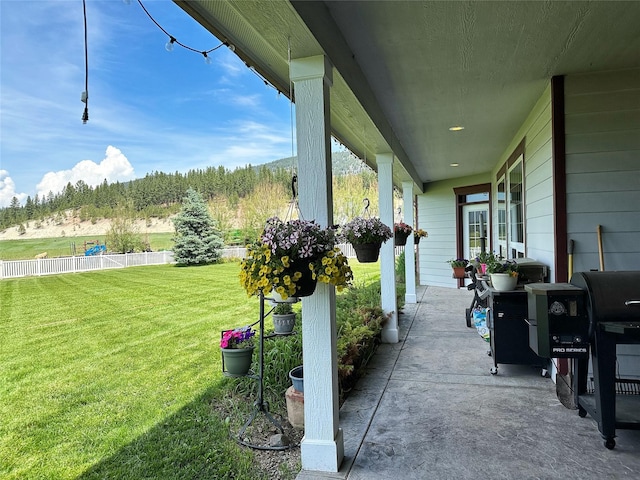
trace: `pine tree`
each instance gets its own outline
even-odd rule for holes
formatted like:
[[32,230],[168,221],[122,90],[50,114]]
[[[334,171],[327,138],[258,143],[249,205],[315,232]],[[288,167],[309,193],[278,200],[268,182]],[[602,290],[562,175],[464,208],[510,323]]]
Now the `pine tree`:
[[223,245],[222,238],[201,194],[190,188],[184,197],[181,211],[174,217],[173,221],[176,232],[173,251],[177,265],[203,265],[217,262],[220,258]]

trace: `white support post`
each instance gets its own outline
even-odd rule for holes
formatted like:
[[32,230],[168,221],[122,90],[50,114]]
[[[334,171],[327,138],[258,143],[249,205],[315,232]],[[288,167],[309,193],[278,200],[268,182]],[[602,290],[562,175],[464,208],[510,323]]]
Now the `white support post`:
[[[339,427],[339,400],[337,366],[337,334],[335,312],[335,288],[319,282],[314,294],[303,299],[302,316],[304,383],[304,412],[305,434],[301,444],[302,470],[337,472],[344,457],[344,444],[342,431]],[[291,79],[295,85],[299,199],[300,210],[304,219],[317,221],[323,228],[333,224],[333,210],[330,135],[330,112],[329,89],[332,84],[332,66],[325,56],[317,56],[292,60],[290,69]]]
[[[383,343],[395,343],[399,341],[395,277],[395,251],[393,237],[382,245],[380,256],[381,260],[381,295],[382,309],[386,314],[390,314],[390,318],[383,328],[381,339]],[[375,155],[378,168],[379,207],[381,221],[387,225],[393,230],[394,226],[393,183],[392,173],[393,163],[393,153],[389,152]]]
[[[416,286],[415,251],[415,246],[413,240],[413,235],[410,235],[405,248],[405,282],[406,286],[405,299],[405,303],[417,303]],[[411,226],[415,226],[413,202],[414,198],[413,189],[413,182],[402,182],[403,194],[403,200],[404,222]]]

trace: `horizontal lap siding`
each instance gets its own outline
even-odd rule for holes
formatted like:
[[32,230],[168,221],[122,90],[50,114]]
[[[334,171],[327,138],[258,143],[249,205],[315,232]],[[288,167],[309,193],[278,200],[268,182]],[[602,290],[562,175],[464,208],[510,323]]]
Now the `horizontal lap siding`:
[[485,183],[490,182],[487,174],[438,182],[434,182],[427,185],[425,193],[418,196],[418,226],[428,232],[428,237],[419,243],[419,282],[423,285],[457,287],[457,281],[452,278],[452,269],[446,261],[456,256],[456,199],[453,189],[462,186]]
[[565,81],[565,92],[567,176],[567,226],[569,239],[574,240],[574,270],[578,271],[599,268],[598,246],[596,233],[597,225],[601,225],[605,270],[640,270],[640,70],[634,69],[621,72],[609,72],[600,74],[568,76]]
[[[550,88],[547,88],[534,107],[514,138],[511,144],[504,152],[492,173],[494,202],[494,206],[497,205],[495,182],[497,172],[524,137],[525,185],[525,234],[526,256],[546,264],[550,270],[550,278],[554,278],[553,266],[554,262],[554,225],[553,216],[552,149],[551,100]],[[494,208],[493,223],[497,226],[497,212]],[[498,233],[494,230],[494,236]]]
[[[569,76],[565,80],[567,203],[567,222],[568,238],[574,241],[574,271],[586,271],[600,267],[596,229],[601,224],[605,270],[640,270],[640,69],[618,72]],[[618,345],[617,374],[623,378],[640,378],[640,345]]]

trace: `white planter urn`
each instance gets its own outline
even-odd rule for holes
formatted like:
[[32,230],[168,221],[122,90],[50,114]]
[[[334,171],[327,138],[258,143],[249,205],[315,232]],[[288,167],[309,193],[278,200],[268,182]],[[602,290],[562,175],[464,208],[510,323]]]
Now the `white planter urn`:
[[492,287],[497,291],[501,291],[501,292],[514,290],[517,284],[518,278],[517,274],[514,276],[508,273],[492,273],[490,275]]

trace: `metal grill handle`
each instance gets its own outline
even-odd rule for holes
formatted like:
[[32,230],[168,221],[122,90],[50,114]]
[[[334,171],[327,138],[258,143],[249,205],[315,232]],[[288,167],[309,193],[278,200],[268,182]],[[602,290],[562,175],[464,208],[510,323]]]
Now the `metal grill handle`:
[[636,305],[640,305],[640,300],[628,300],[624,302],[626,306]]

